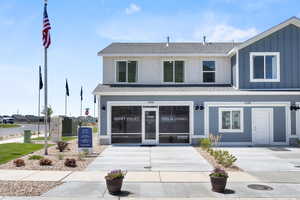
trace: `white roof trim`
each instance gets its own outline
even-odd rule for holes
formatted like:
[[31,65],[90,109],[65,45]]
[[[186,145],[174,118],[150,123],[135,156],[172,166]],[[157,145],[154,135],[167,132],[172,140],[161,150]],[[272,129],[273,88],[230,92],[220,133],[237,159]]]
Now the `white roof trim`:
[[238,46],[237,47],[238,50],[250,45],[251,44],[259,40],[264,38],[273,33],[291,24],[295,25],[296,26],[300,27],[300,19],[296,17],[293,17],[289,19],[267,30],[255,36],[244,42]]
[[187,54],[179,53],[181,54],[175,53],[165,53],[159,54],[155,53],[143,54],[134,54],[126,53],[122,54],[106,53],[98,53],[98,56],[116,57],[137,57],[154,56],[168,57],[177,56],[189,56],[187,57],[195,56],[210,57],[208,56],[219,57],[227,57],[228,55],[228,53],[221,54],[211,53],[195,53]]
[[146,92],[93,92],[94,95],[98,95],[117,96],[152,96],[154,95],[169,96],[196,95],[205,95],[220,96],[224,96],[245,95],[261,95],[265,96],[276,95],[300,95],[300,91],[249,91],[148,91]]

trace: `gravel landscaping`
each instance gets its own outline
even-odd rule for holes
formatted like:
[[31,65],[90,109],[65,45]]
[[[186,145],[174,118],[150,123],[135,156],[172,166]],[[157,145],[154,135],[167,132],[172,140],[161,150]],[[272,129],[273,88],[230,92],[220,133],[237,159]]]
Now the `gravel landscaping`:
[[208,152],[201,149],[201,147],[195,147],[196,149],[202,157],[206,159],[214,168],[221,168],[226,170],[227,171],[243,171],[242,169],[235,165],[234,165],[230,167],[226,168],[216,162],[215,158],[208,153]]
[[[77,144],[77,140],[78,139],[67,142],[69,143],[68,148],[64,152],[60,153],[58,149],[56,149],[56,145],[52,146],[48,148],[48,154],[50,155],[44,156],[44,149],[38,150],[40,151],[33,152],[25,156],[21,157],[25,162],[25,166],[20,167],[16,167],[12,160],[4,164],[0,165],[0,169],[5,169],[28,170],[47,170],[70,171],[79,171],[83,170],[102,152],[106,147],[107,146],[99,145],[94,145],[93,150],[94,154],[83,158],[84,159],[80,159],[79,156]],[[33,155],[39,155],[51,160],[53,165],[49,166],[40,166],[39,164],[39,160],[29,160],[29,157]],[[76,161],[77,167],[66,167],[64,164],[66,158],[74,158]]]
[[28,181],[0,181],[0,196],[39,196],[53,188],[57,186],[62,184],[62,182],[40,182],[34,181],[36,182]]

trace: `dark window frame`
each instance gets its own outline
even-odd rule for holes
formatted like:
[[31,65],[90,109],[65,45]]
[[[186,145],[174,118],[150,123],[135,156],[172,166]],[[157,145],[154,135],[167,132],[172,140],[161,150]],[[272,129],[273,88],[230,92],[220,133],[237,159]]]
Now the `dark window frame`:
[[[119,83],[134,83],[138,82],[138,61],[136,60],[117,60],[115,66],[116,64],[116,82]],[[119,63],[121,63],[122,62],[126,62],[125,77],[125,81],[120,81],[119,77],[120,77],[119,71],[120,73],[119,67]],[[131,67],[133,67],[129,65],[133,62],[137,63],[135,65],[135,73],[134,71],[135,75],[134,80],[131,80],[129,69]]]
[[[215,83],[216,81],[216,61],[214,60],[205,60],[203,61],[202,62],[202,66],[203,82],[206,83]],[[205,70],[206,66],[205,63],[213,63],[213,69],[209,69],[210,67],[210,66],[206,69]],[[213,81],[207,81],[207,78],[206,80],[205,75],[211,75],[213,76],[208,79],[212,78],[210,79]]]

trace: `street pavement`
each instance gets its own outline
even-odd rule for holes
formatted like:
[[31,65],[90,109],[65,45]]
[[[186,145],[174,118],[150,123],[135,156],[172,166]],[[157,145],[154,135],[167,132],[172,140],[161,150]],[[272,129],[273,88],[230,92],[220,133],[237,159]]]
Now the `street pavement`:
[[[24,130],[30,130],[34,132],[37,132],[38,130],[38,125],[36,124],[19,124],[21,125],[20,127],[10,128],[0,128],[0,136],[7,136],[17,134],[23,134],[24,132]],[[42,122],[40,125],[40,132],[43,133],[44,131],[44,127],[45,127]]]

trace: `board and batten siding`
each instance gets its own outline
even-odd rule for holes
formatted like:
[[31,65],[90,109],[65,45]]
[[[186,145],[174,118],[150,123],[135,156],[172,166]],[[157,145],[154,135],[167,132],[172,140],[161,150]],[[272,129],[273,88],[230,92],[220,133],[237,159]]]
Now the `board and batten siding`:
[[[280,30],[275,32],[268,36],[250,45],[245,47],[239,51],[239,85],[240,89],[279,89],[300,88],[300,28],[294,25],[289,25],[284,28]],[[250,82],[250,52],[280,52],[280,82]]]
[[163,66],[162,62],[165,60],[185,60],[185,66],[184,83],[189,84],[196,84],[203,83],[202,61],[207,60],[216,60],[216,84],[231,84],[231,63],[229,57],[152,57],[148,56],[142,57],[107,57],[103,56],[103,84],[116,84],[116,69],[115,62],[119,60],[138,60],[138,79],[136,83],[141,84],[163,84]]

